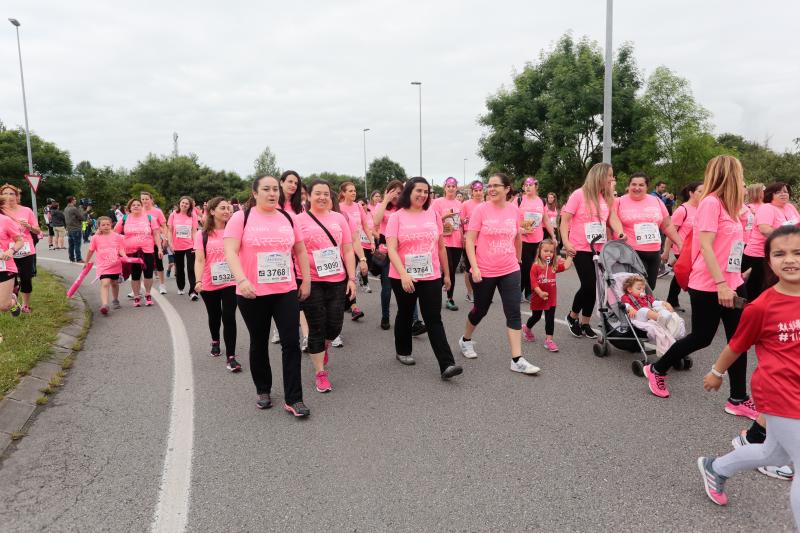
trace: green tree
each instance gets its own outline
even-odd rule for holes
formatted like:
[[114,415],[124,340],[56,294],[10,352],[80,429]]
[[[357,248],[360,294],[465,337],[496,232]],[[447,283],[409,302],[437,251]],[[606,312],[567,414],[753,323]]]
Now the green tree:
[[277,164],[277,159],[275,155],[268,146],[267,146],[255,160],[254,163],[254,172],[253,177],[258,177],[266,175],[270,175],[277,178],[282,174],[282,170]]
[[129,198],[129,176],[125,170],[115,170],[110,167],[95,168],[87,161],[82,161],[75,166],[73,175],[81,179],[80,196],[90,198],[94,201],[95,209],[98,214],[104,214],[112,206],[117,203],[125,204]]
[[[34,133],[31,133],[31,143],[34,171],[39,173],[43,176],[43,180],[38,190],[37,197],[40,206],[47,197],[52,197],[61,202],[63,207],[66,196],[78,193],[79,181],[72,176],[72,166],[69,153],[57,147],[54,143],[46,141]],[[0,130],[0,180],[13,184],[23,190],[22,201],[25,205],[30,205],[30,188],[24,177],[28,170],[27,152],[25,131],[21,128],[11,130],[4,127]]]
[[388,182],[394,179],[406,180],[407,176],[406,172],[400,164],[392,160],[387,156],[375,159],[370,163],[367,173],[367,179],[370,195],[373,190],[379,190],[383,192]]
[[128,200],[135,198],[139,198],[141,192],[146,191],[152,195],[154,204],[161,208],[165,215],[167,217],[172,206],[158,190],[150,184],[142,183],[132,183],[129,188]]
[[335,193],[337,193],[341,184],[347,182],[352,182],[355,186],[359,197],[363,197],[364,191],[364,180],[359,177],[331,172],[323,171],[323,172],[311,174],[303,179],[304,183],[309,184],[316,179],[321,179],[326,181],[331,184]]

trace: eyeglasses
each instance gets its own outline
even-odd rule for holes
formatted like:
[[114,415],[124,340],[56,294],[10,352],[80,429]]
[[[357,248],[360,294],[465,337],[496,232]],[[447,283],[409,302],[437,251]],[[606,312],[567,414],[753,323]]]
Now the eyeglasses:
[[504,188],[507,187],[503,184],[487,184],[486,188]]

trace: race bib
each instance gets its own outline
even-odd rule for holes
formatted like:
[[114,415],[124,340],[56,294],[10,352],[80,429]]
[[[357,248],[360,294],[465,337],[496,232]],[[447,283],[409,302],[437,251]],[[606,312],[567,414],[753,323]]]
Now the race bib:
[[433,276],[433,272],[432,253],[424,253],[422,254],[405,254],[405,268],[407,273],[411,275],[415,280]]
[[589,222],[584,224],[584,229],[587,242],[591,244],[592,240],[600,236],[600,239],[596,242],[601,244],[606,242],[606,234],[605,225],[601,222]]
[[288,253],[272,252],[262,252],[257,254],[257,283],[277,283],[286,282],[291,280],[291,255]]
[[191,225],[175,225],[175,234],[176,238],[190,238],[191,232]]
[[744,242],[740,241],[735,241],[731,249],[728,260],[727,268],[727,272],[734,273],[740,273],[741,271],[742,256],[744,248]]
[[216,262],[210,264],[211,284],[216,286],[223,285],[234,281],[234,278],[230,270],[228,263],[224,261]]
[[524,221],[530,224],[532,228],[537,228],[540,226],[542,219],[542,214],[537,212],[524,212]]
[[340,252],[338,247],[330,247],[313,251],[313,255],[317,276],[324,277],[335,275],[344,272]]
[[745,231],[749,231],[752,230],[754,223],[754,217],[753,213],[748,211],[746,223],[745,227]]
[[798,224],[797,220],[793,219],[791,219],[786,221],[781,225],[785,226],[789,226],[789,225],[793,226]]
[[0,260],[0,271],[7,271],[6,261],[4,260]]
[[367,235],[363,229],[359,228],[360,242],[363,244],[367,244],[367,245],[371,244],[369,239]]
[[552,227],[555,228],[557,227],[557,217],[550,217],[549,219]]
[[637,245],[652,244],[660,244],[661,240],[659,232],[659,228],[657,224],[651,222],[647,223],[642,223],[634,224],[634,230],[636,242]]
[[[27,256],[31,253],[31,249],[29,244],[26,240],[20,250],[14,253],[13,256],[15,258],[22,258]],[[12,242],[8,248],[13,249],[14,243]]]
[[453,226],[454,232],[458,230],[460,226],[460,215],[456,213],[455,212],[452,217],[451,216],[449,220],[450,220]]

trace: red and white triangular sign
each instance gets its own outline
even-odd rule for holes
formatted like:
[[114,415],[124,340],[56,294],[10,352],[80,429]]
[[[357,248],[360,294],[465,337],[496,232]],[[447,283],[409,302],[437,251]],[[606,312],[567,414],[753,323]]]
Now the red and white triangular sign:
[[25,178],[33,190],[34,194],[38,192],[38,188],[41,182],[42,178],[41,174],[25,174]]

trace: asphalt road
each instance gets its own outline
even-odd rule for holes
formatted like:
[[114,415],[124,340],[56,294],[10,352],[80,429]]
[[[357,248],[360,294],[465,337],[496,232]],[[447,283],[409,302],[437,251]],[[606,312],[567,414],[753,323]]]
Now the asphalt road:
[[[314,391],[311,363],[304,357],[304,394],[313,416],[299,422],[279,408],[282,396],[277,345],[270,345],[276,378],[273,410],[257,411],[247,355],[247,332],[240,319],[238,349],[244,372],[233,375],[224,370],[224,358],[209,358],[205,306],[177,295],[173,279],[166,297],[179,314],[190,340],[193,377],[193,435],[175,434],[176,448],[191,443],[191,481],[189,493],[172,495],[188,503],[188,531],[433,531],[440,530],[655,531],[791,531],[792,518],[788,506],[789,485],[752,471],[729,480],[730,506],[717,508],[705,496],[695,462],[698,456],[728,452],[731,438],[750,422],[723,413],[725,393],[705,393],[701,385],[702,376],[724,344],[721,329],[712,347],[695,355],[694,370],[670,373],[671,399],[655,398],[629,368],[634,354],[616,351],[603,360],[592,355],[590,340],[572,338],[562,324],[555,327],[560,353],[546,353],[539,343],[524,345],[524,355],[543,370],[536,378],[512,373],[499,298],[475,336],[479,359],[466,361],[456,350],[467,308],[461,279],[458,284],[459,312],[443,311],[449,341],[466,373],[450,382],[441,382],[426,335],[413,341],[417,366],[403,367],[394,358],[392,333],[379,330],[379,284],[372,281],[373,294],[358,294],[366,316],[360,324],[345,320],[345,347],[331,351],[330,373],[334,391],[324,396]],[[63,387],[0,466],[0,531],[141,531],[152,528],[166,459],[173,389],[173,333],[167,326],[163,306],[135,309],[125,300],[123,309],[106,318],[96,314],[87,341]],[[558,316],[563,317],[577,283],[573,271],[560,278]],[[79,269],[74,265],[43,261],[39,263],[72,280]],[[98,287],[86,284],[81,290],[94,310],[99,306]],[[665,292],[668,280],[659,280],[658,294]],[[543,323],[534,329],[543,338]]]

